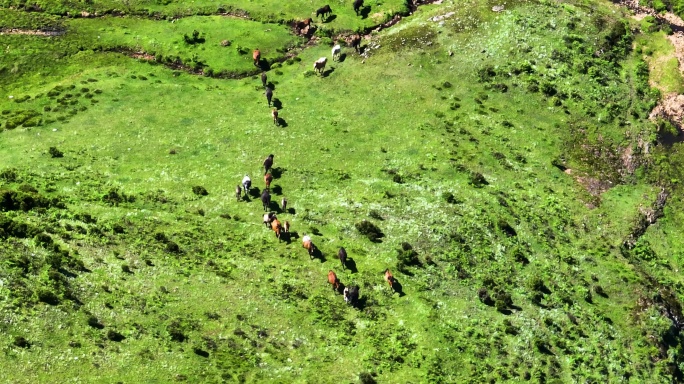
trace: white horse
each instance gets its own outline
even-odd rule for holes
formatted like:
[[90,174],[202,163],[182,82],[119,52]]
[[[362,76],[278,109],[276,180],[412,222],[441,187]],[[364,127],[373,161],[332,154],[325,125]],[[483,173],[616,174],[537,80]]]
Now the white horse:
[[324,71],[327,61],[327,57],[322,57],[320,58],[314,62],[313,69],[320,74]]
[[336,59],[336,57],[338,61],[341,54],[341,46],[338,44],[332,48],[332,58],[334,62]]
[[242,187],[243,185],[245,195],[247,195],[248,194],[251,187],[251,180],[249,176],[247,175],[245,175],[242,181]]

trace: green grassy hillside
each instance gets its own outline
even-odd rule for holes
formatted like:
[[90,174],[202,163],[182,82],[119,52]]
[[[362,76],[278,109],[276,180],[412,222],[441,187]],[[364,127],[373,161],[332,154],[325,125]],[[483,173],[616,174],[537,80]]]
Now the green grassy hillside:
[[[509,1],[502,12],[491,11],[497,2],[456,1],[423,6],[396,25],[365,37],[362,56],[344,44],[342,61],[331,61],[332,38],[319,34],[309,44],[282,25],[218,16],[193,16],[171,21],[144,17],[63,18],[53,3],[40,4],[44,13],[4,8],[0,15],[23,29],[58,28],[62,36],[1,35],[0,140],[0,381],[7,382],[360,382],[364,383],[599,382],[678,382],[682,377],[683,349],[680,269],[681,144],[661,140],[669,125],[647,120],[661,93],[648,84],[656,78],[677,91],[677,65],[653,68],[652,57],[634,47],[654,46],[667,53],[663,33],[638,31],[639,24],[607,1]],[[280,242],[262,223],[263,159],[275,154],[272,209],[293,225],[290,241]],[[282,124],[276,127],[249,54],[240,55],[235,47],[260,48],[271,65],[267,73]],[[359,285],[362,299],[357,307],[348,306],[326,281],[332,269],[344,285]],[[352,18],[351,1],[331,8],[345,9],[330,27],[351,30],[374,23]],[[188,6],[182,2],[130,4],[126,6],[169,14]],[[247,173],[256,187],[251,196],[237,202],[233,191]],[[322,253],[312,261],[301,245],[301,237],[309,235]],[[311,64],[321,56],[329,57],[324,77],[313,73]],[[394,293],[382,277],[389,267],[402,290]],[[182,39],[196,29],[206,40],[193,46]],[[281,10],[287,16],[311,6],[295,2]],[[343,246],[352,259],[343,270],[336,253]],[[263,21],[280,19],[279,9],[263,11]],[[196,73],[191,64],[198,61],[215,70]],[[162,60],[130,57],[141,50]],[[233,6],[256,13],[253,1]],[[123,7],[95,0],[88,7]],[[372,8],[399,5],[366,1]],[[164,60],[178,55],[185,67]],[[288,199],[288,211],[280,210],[281,198]]]

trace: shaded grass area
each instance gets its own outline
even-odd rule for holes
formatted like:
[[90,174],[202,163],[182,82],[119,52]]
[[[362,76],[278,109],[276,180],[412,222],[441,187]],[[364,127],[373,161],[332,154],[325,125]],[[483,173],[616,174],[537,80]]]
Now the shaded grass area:
[[[268,73],[287,128],[274,127],[258,78],[225,81],[194,76],[108,54],[81,53],[66,61],[73,68],[54,70],[55,76],[28,82],[13,99],[2,99],[3,123],[36,110],[44,120],[58,107],[78,108],[69,118],[30,126],[20,125],[0,133],[0,188],[23,201],[60,201],[67,207],[3,205],[2,253],[7,261],[0,270],[4,340],[2,380],[74,378],[89,369],[89,379],[105,381],[157,380],[294,382],[320,380],[323,372],[330,381],[455,382],[637,380],[663,382],[674,375],[681,350],[667,332],[672,323],[657,306],[649,276],[669,278],[656,256],[652,267],[626,256],[619,248],[641,210],[656,198],[661,176],[674,176],[664,165],[640,164],[638,173],[625,172],[618,153],[655,130],[641,115],[654,99],[628,50],[593,56],[621,20],[577,5],[522,2],[508,14],[493,15],[488,8],[462,9],[442,27],[426,18],[454,10],[447,6],[429,8],[369,42],[366,60],[348,51],[343,63],[331,63],[326,77],[310,76],[310,62],[330,52],[323,45],[302,51],[301,60]],[[260,190],[263,157],[275,153],[273,193],[287,197],[292,211],[278,214],[299,236],[281,244],[262,224],[263,209],[255,197],[236,203],[232,191],[246,173]],[[345,286],[360,285],[362,304],[354,310],[329,288],[326,278],[332,268]],[[609,191],[594,197],[577,176],[611,181]],[[312,261],[298,242],[307,233],[323,255]],[[384,269],[391,268],[405,295],[394,293],[382,279]],[[374,242],[358,230],[365,219],[385,236]],[[340,246],[346,247],[355,267],[342,271],[336,256]],[[679,217],[668,215],[659,236],[670,239]],[[472,33],[461,25],[477,14]],[[113,60],[80,73],[78,67]],[[594,359],[586,350],[600,351],[602,359]],[[659,156],[679,156],[660,148]],[[655,252],[671,252],[664,244]]]

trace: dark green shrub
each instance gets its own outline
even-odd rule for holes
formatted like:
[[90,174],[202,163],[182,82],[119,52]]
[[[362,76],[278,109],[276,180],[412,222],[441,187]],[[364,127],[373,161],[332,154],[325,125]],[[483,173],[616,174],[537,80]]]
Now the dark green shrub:
[[30,348],[31,345],[27,339],[21,336],[16,336],[13,341],[13,345],[14,345],[20,348]]
[[167,331],[172,341],[181,342],[186,341],[187,337],[184,332],[182,324],[177,320],[170,323],[167,327]]
[[397,270],[406,273],[409,266],[423,266],[419,258],[418,259],[418,254],[412,247],[409,243],[403,242],[400,249],[398,249],[397,260]]
[[497,74],[493,66],[489,65],[486,66],[477,70],[477,73],[478,81],[482,83],[491,81],[496,75]]
[[448,192],[444,192],[442,195],[442,197],[447,203],[452,204],[457,204],[458,202],[458,201],[452,193]]
[[504,220],[503,219],[499,219],[498,223],[497,221],[497,226],[501,232],[502,231],[507,237],[513,237],[517,236],[517,233],[515,229],[511,226]]
[[87,320],[87,324],[91,327],[98,329],[102,329],[105,327],[100,322],[95,316],[89,316]]
[[488,182],[482,174],[478,172],[474,172],[470,174],[469,180],[469,184],[476,188],[481,188],[489,184]]
[[367,236],[370,241],[374,242],[378,242],[384,235],[380,229],[380,228],[371,222],[366,220],[361,221],[355,224],[355,228],[363,235]]
[[48,151],[52,158],[59,158],[63,157],[63,152],[62,152],[58,149],[55,147],[50,147]]
[[35,241],[42,246],[50,246],[54,243],[52,237],[45,233],[41,233],[37,235],[34,238]]
[[60,297],[50,290],[43,288],[44,289],[39,289],[37,293],[38,299],[41,302],[51,305],[58,305],[60,302]]
[[483,287],[478,290],[478,297],[480,301],[484,304],[488,306],[493,306],[494,302],[490,296],[488,292],[487,288]]
[[3,179],[8,182],[14,182],[18,180],[18,176],[19,174],[17,169],[15,168],[6,168],[0,172],[0,179]]
[[179,253],[182,251],[181,250],[178,244],[172,241],[168,241],[166,244],[166,251],[170,253]]
[[108,339],[115,342],[120,342],[124,340],[126,338],[122,334],[118,332],[113,330],[109,330],[106,335],[107,339]]
[[363,373],[359,373],[359,382],[362,384],[375,384],[378,382],[374,379],[373,374],[365,372],[361,372]]
[[497,292],[495,296],[495,306],[498,311],[503,312],[507,310],[514,305],[510,294],[502,290]]
[[208,191],[202,186],[195,186],[193,187],[192,188],[192,192],[196,195],[200,196],[204,196],[208,195]]

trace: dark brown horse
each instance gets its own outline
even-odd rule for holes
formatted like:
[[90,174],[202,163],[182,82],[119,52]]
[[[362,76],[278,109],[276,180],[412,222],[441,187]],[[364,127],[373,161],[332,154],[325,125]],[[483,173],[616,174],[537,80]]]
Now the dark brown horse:
[[360,11],[364,4],[364,0],[355,0],[353,4],[353,8],[357,16],[358,16]]
[[261,77],[262,84],[264,88],[267,86],[267,76],[266,72],[262,72]]
[[329,5],[325,5],[317,10],[316,13],[316,17],[320,17],[319,16],[323,18],[323,20],[327,19],[328,15],[332,14],[332,11]]
[[240,184],[238,184],[236,188],[236,193],[235,191],[237,201],[238,201],[242,198],[241,197],[242,188]]
[[357,34],[358,35],[354,35],[347,41],[349,41],[349,45],[354,48],[357,53],[360,53],[361,37],[361,36]]
[[264,161],[263,163],[264,169],[265,170],[264,174],[268,173],[268,171],[272,168],[274,159],[274,155],[272,154],[270,154]]
[[341,247],[338,252],[338,257],[342,265],[343,270],[346,269],[346,265],[347,253],[344,247]]

